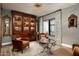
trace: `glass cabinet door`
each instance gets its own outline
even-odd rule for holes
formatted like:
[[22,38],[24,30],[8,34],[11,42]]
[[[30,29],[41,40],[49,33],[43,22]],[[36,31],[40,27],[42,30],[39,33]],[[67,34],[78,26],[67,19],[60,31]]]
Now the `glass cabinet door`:
[[35,31],[36,29],[35,30],[36,26],[36,23],[34,18],[29,18],[31,19],[30,22],[30,31]]
[[13,18],[13,27],[15,32],[19,32],[22,31],[22,16],[18,15],[15,15]]
[[29,17],[25,16],[23,18],[23,32],[29,32]]

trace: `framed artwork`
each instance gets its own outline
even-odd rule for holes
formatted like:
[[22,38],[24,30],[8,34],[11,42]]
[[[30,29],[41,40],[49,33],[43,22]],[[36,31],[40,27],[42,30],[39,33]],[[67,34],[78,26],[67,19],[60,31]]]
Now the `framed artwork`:
[[5,36],[6,35],[10,35],[10,17],[8,15],[4,15],[6,16],[3,16],[3,35]]
[[68,21],[68,25],[69,29],[71,27],[77,27],[77,16],[73,14],[69,16]]

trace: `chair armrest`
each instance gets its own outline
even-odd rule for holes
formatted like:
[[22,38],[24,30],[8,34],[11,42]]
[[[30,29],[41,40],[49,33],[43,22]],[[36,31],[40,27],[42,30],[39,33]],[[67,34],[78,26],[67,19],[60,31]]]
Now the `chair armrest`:
[[73,44],[72,47],[73,55],[75,56],[79,56],[79,44]]
[[74,47],[79,47],[79,44],[74,44],[73,43],[72,48],[73,51]]
[[12,40],[14,46],[15,45],[22,45],[22,41],[20,40]]

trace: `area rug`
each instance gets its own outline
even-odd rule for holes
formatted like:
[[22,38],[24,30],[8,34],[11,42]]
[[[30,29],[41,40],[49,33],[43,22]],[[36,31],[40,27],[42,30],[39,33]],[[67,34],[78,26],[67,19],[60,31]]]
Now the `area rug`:
[[45,50],[42,54],[41,51],[43,50],[43,46],[42,48],[37,42],[31,42],[30,45],[29,49],[27,46],[23,51],[23,53],[19,51],[17,53],[16,51],[12,52],[12,45],[3,47],[1,50],[1,51],[0,55],[3,56],[72,56],[72,50],[70,48],[58,46],[57,45],[51,48],[51,53],[50,55],[49,51]]

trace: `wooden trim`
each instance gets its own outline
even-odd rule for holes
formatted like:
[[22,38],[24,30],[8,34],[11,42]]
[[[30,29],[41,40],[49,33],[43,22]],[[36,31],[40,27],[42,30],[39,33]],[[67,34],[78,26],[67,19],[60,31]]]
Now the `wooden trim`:
[[18,11],[14,10],[12,10],[13,15],[15,13],[23,14],[24,15],[31,16],[36,18],[38,16],[30,14]]
[[61,45],[67,47],[72,48],[72,45],[70,45],[62,43]]
[[7,43],[2,43],[2,46],[8,45],[13,43],[11,42],[5,42]]

